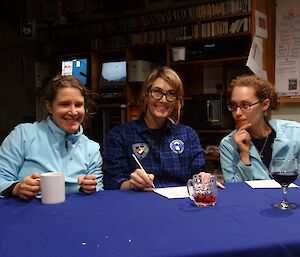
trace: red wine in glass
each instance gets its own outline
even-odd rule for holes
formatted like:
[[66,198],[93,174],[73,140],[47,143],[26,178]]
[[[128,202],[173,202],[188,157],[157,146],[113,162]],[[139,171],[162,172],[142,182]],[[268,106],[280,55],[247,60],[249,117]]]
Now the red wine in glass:
[[283,199],[278,203],[276,203],[272,206],[283,210],[296,208],[296,204],[288,202],[287,197],[287,190],[289,185],[297,179],[299,170],[299,165],[297,159],[274,158],[273,158],[271,162],[271,174],[270,172],[271,178],[272,178],[281,185],[283,193]]
[[271,174],[274,180],[280,184],[281,186],[285,186],[287,187],[297,179],[298,175],[298,171],[296,169],[295,171],[287,172],[288,173],[277,171],[279,172],[272,172]]
[[195,202],[202,206],[214,206],[216,203],[216,197],[215,195],[211,195],[200,194],[192,196],[194,197]]

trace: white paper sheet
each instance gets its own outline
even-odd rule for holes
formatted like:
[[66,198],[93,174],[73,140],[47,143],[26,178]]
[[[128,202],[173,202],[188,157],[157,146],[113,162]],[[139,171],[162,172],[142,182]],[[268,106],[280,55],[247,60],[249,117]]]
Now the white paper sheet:
[[[274,180],[256,180],[252,181],[245,181],[250,187],[255,188],[281,188],[280,184],[278,183]],[[288,187],[299,187],[299,186],[293,183]]]
[[249,55],[247,61],[246,65],[255,75],[264,79],[267,80],[267,73],[264,69],[263,71],[263,57],[264,53],[263,46],[263,41],[261,38],[254,36],[253,39],[251,46]]
[[176,187],[158,188],[154,189],[154,192],[163,196],[169,199],[180,198],[185,198],[189,197],[186,186],[182,186],[180,187]]

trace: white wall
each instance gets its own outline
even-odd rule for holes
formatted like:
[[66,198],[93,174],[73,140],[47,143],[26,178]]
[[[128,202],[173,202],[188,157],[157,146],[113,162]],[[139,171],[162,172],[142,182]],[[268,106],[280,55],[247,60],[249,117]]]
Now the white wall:
[[275,112],[273,112],[272,117],[273,118],[281,119],[292,120],[300,122],[300,103],[282,103],[280,106],[279,110]]

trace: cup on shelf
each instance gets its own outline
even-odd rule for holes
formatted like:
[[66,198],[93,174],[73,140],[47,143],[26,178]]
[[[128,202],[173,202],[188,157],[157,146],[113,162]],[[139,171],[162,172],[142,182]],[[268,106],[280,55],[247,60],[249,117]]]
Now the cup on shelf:
[[178,47],[172,47],[171,50],[172,54],[172,58],[173,62],[180,61],[185,61],[186,59],[186,47],[184,46],[180,46]]
[[41,202],[44,204],[54,204],[61,203],[65,201],[65,185],[64,174],[61,172],[48,172],[46,173],[42,173],[41,176],[40,180],[41,194]]

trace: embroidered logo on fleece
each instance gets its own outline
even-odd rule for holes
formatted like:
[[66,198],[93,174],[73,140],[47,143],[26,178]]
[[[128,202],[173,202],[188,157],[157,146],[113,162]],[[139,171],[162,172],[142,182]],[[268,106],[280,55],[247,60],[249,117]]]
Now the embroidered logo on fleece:
[[183,141],[182,141],[178,139],[174,140],[170,143],[170,148],[174,153],[179,154],[183,152],[184,150],[184,145]]
[[135,143],[137,144],[133,144],[132,147],[134,153],[137,158],[142,159],[146,157],[149,151],[149,148],[147,144],[145,143]]

